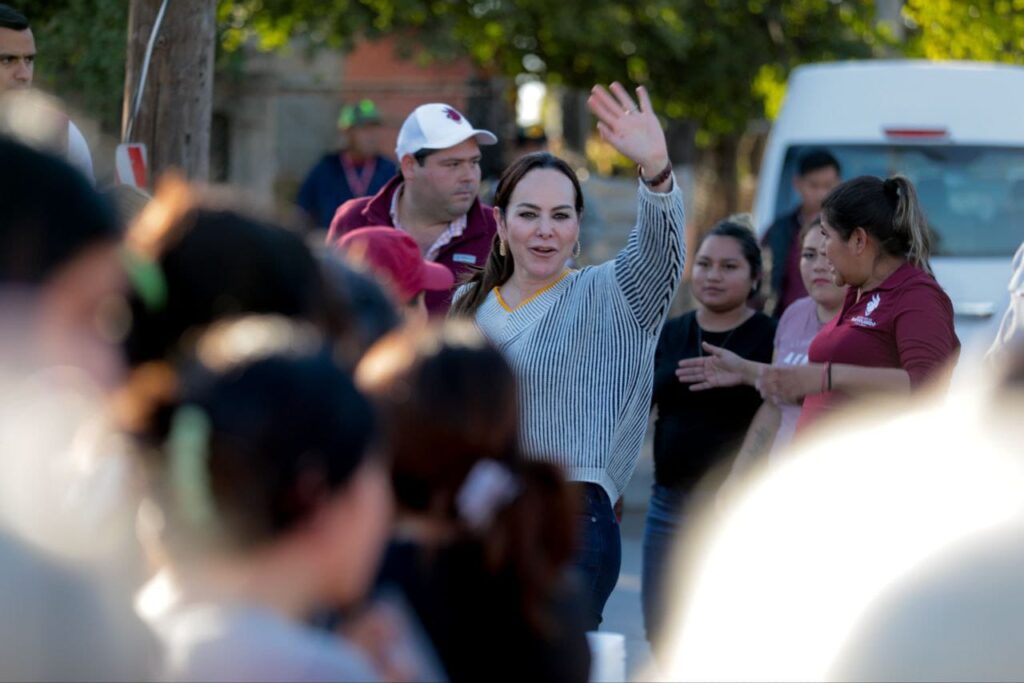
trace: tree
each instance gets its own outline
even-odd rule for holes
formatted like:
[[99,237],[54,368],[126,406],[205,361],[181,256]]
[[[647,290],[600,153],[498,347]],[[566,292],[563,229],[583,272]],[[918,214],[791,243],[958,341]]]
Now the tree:
[[292,30],[311,31],[315,25],[324,41],[333,38],[343,44],[356,30],[389,31],[416,30],[416,40],[406,42],[419,56],[436,57],[467,53],[483,68],[508,77],[531,71],[551,83],[585,88],[594,83],[615,80],[648,85],[666,119],[693,121],[697,144],[711,152],[724,196],[722,212],[737,208],[736,146],[750,120],[771,116],[778,107],[788,72],[796,65],[811,61],[871,56],[882,42],[875,26],[873,4],[850,0],[567,0],[366,0],[329,3],[290,3],[283,0],[254,0],[240,5],[261,9],[259,20],[265,34],[281,40]]
[[[360,36],[397,32],[411,35],[402,45],[417,59],[439,59],[468,53],[480,66],[494,74],[512,77],[526,71],[555,84],[580,87],[616,79],[649,85],[659,109],[669,121],[691,120],[696,142],[716,159],[729,210],[735,206],[735,145],[750,120],[772,116],[779,105],[788,73],[796,65],[810,61],[872,56],[885,42],[885,34],[874,25],[874,3],[855,0],[647,0],[394,0],[219,0],[217,11],[218,44],[226,55],[247,43],[274,50],[299,35],[311,44],[350,48]],[[112,5],[125,4],[120,0],[71,0],[72,7],[99,3],[113,16]],[[950,14],[962,3],[938,0],[934,10]],[[925,0],[910,3],[932,11]],[[997,0],[974,4],[1000,5]]]
[[109,132],[117,129],[121,111],[120,93],[124,83],[125,39],[127,32],[128,4],[122,0],[37,0],[20,6],[31,22],[37,45],[38,61],[36,68],[36,82],[59,96],[74,107],[85,111],[100,122],[103,128]]
[[913,29],[908,45],[908,54],[935,60],[941,59],[976,60],[1019,64],[1024,63],[1024,0],[973,0],[966,2],[959,0],[908,0],[902,13]]
[[141,81],[140,76],[150,35],[162,0],[132,0],[130,9],[124,99],[124,138],[133,142],[138,141],[147,144],[150,167],[154,175],[171,168],[179,169],[189,178],[204,180],[208,178],[213,97],[214,59],[216,35],[216,0],[174,0],[168,3],[150,61],[140,108],[133,121],[134,103]]

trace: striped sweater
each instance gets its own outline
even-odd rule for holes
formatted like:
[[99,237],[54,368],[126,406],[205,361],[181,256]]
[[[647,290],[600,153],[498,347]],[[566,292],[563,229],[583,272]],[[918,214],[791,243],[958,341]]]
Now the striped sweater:
[[570,480],[595,483],[603,487],[613,503],[621,495],[635,469],[648,422],[653,378],[653,360],[658,337],[679,283],[685,258],[683,200],[677,185],[668,193],[655,193],[640,184],[638,219],[625,247],[613,261],[571,272],[545,292],[509,313],[492,291],[476,312],[475,323],[509,360],[519,380],[522,443],[527,454],[561,465]]

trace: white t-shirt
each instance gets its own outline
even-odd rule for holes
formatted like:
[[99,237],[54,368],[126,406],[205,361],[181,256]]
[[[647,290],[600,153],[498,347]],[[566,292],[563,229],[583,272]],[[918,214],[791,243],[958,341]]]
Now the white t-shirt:
[[67,161],[85,175],[91,183],[95,184],[94,170],[90,151],[83,135],[76,125],[70,119],[68,122],[68,136]]
[[291,621],[266,608],[254,604],[189,601],[181,597],[166,574],[158,574],[143,589],[136,600],[136,611],[156,634],[163,648],[162,680],[181,682],[205,681],[291,681],[307,683],[323,681],[377,681],[379,677],[361,653],[341,638]]

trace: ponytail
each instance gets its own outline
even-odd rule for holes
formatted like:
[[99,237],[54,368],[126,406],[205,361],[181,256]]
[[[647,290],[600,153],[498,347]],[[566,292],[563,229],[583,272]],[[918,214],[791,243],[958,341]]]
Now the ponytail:
[[821,214],[830,226],[838,232],[842,239],[847,240],[856,228],[860,227],[877,240],[882,250],[891,255],[905,259],[917,267],[931,274],[929,260],[932,242],[931,232],[912,183],[904,176],[898,175],[885,180],[872,176],[861,176],[842,183],[833,190],[823,202]]
[[919,268],[931,274],[929,260],[932,243],[931,233],[921,207],[913,184],[905,176],[897,175],[886,180],[882,185],[887,195],[895,198],[896,208],[893,219],[893,231],[907,247],[905,253],[907,260]]
[[476,269],[465,282],[469,286],[466,292],[453,302],[450,315],[472,317],[494,287],[499,287],[509,280],[514,270],[514,261],[510,252],[503,256],[500,252],[500,236],[495,233],[486,264],[483,269]]
[[516,468],[519,494],[499,512],[486,531],[474,535],[482,543],[484,564],[492,573],[509,577],[520,592],[518,599],[528,623],[543,637],[555,639],[558,622],[556,615],[550,613],[552,599],[561,587],[565,571],[576,551],[576,532],[574,523],[577,504],[563,474],[556,465],[536,461],[521,461]]

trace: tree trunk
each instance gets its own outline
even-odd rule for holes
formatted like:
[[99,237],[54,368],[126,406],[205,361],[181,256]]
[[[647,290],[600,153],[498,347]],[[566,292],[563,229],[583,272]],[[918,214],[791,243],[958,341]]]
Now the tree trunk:
[[[153,49],[143,96],[129,142],[141,142],[147,146],[150,179],[169,169],[177,169],[193,180],[206,180],[209,174],[215,44],[216,38],[215,18],[216,0],[170,0]],[[148,42],[162,0],[130,0],[124,105],[122,129],[124,137],[128,127]]]
[[698,219],[698,232],[702,235],[720,220],[739,210],[740,204],[740,195],[737,159],[740,135],[721,135],[707,153],[704,164],[705,171],[702,184],[705,196],[705,201]]

